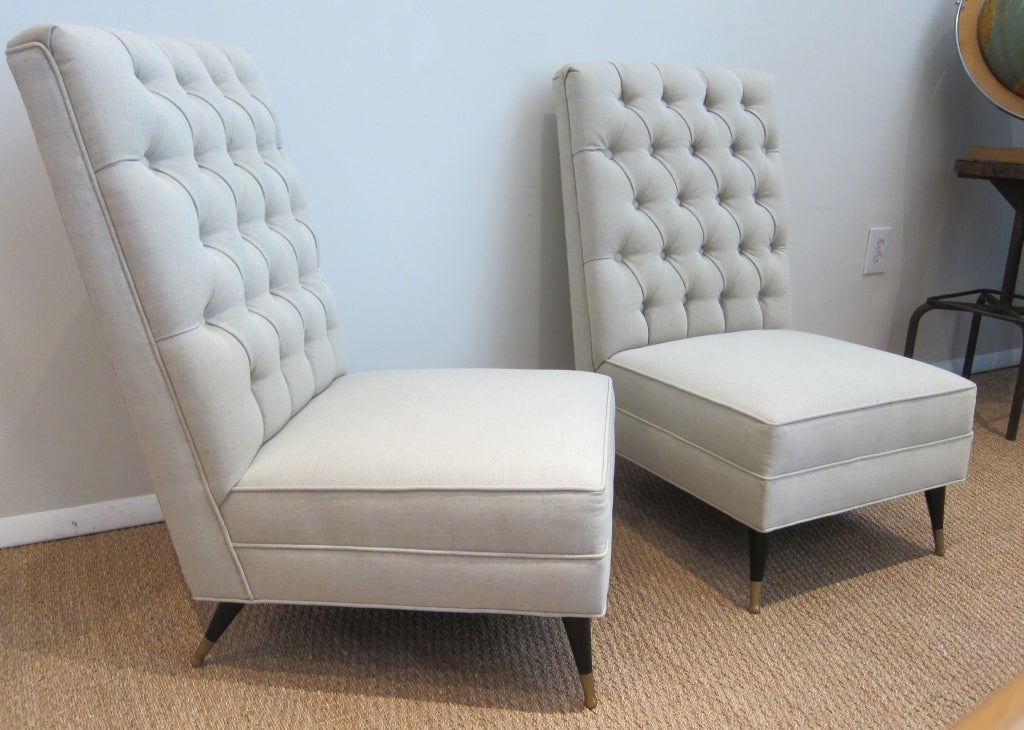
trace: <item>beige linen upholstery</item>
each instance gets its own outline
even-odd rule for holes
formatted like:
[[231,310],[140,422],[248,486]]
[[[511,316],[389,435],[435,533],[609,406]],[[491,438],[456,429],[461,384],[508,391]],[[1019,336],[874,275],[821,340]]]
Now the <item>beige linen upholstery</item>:
[[[608,381],[577,380],[576,373],[553,371],[441,370],[354,373],[339,379],[295,417],[257,455],[250,468],[221,505],[222,516],[254,595],[303,595],[303,601],[357,605],[589,616],[604,613],[604,590],[608,582],[614,451],[611,428],[614,405]],[[323,572],[345,566],[343,580],[323,581]]]
[[[644,63],[594,63],[567,65],[554,77],[577,369],[606,373],[614,380],[618,403],[617,442],[619,453],[736,518],[751,529],[752,579],[759,592],[768,532],[800,522],[965,479],[971,442],[975,388],[971,382],[929,365],[830,338],[790,330],[788,240],[774,96],[770,77],[758,72]],[[929,506],[941,551],[942,491],[930,491]]]
[[605,612],[610,560],[614,405],[609,378],[593,374],[531,371],[420,371],[345,375],[345,356],[332,292],[319,268],[318,244],[296,173],[284,152],[269,98],[251,58],[239,49],[199,41],[151,37],[102,28],[62,25],[29,28],[8,43],[8,61],[21,92],[188,586],[196,598],[222,601],[205,638],[214,642],[242,604],[261,601],[539,614],[564,617],[578,666],[589,674],[589,619]]

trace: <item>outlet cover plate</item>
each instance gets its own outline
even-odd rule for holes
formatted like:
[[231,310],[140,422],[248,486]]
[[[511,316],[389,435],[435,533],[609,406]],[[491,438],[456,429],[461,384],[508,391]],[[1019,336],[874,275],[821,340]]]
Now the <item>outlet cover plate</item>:
[[865,257],[864,275],[884,273],[889,243],[892,235],[893,227],[889,226],[870,227]]

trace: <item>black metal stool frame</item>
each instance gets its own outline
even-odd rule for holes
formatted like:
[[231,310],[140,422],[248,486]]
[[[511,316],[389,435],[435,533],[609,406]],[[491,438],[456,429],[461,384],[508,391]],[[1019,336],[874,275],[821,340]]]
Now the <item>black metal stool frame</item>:
[[[913,356],[920,319],[926,312],[936,309],[971,313],[972,319],[962,373],[963,377],[971,378],[978,336],[982,318],[987,317],[1009,322],[1019,327],[1024,339],[1024,296],[1015,292],[1024,244],[1024,165],[974,160],[957,160],[956,171],[960,177],[987,179],[991,182],[1015,210],[1015,215],[1001,289],[976,289],[930,297],[911,315],[904,353],[908,358]],[[1007,440],[1016,440],[1024,397],[1024,348],[1022,350],[1006,435]],[[964,299],[973,296],[974,301]]]

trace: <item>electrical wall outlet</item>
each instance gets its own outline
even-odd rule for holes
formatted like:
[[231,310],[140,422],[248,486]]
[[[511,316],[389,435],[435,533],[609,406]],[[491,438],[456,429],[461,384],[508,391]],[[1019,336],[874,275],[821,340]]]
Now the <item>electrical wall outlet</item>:
[[884,273],[887,256],[888,245],[892,235],[893,227],[888,225],[883,227],[870,227],[864,265],[863,275]]

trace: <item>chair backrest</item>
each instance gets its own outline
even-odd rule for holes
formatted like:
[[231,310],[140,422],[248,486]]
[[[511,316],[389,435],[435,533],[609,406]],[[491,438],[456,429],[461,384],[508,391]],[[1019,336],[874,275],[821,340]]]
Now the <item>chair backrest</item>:
[[258,449],[313,397],[344,372],[343,349],[332,293],[319,269],[317,244],[294,170],[280,149],[280,138],[266,92],[250,57],[238,49],[190,40],[152,37],[100,28],[60,25],[29,28],[8,43],[8,62],[18,83],[80,268],[187,579],[196,596],[216,597],[217,590],[237,586],[215,566],[233,564],[210,554],[229,549],[216,507],[245,471]]
[[771,78],[764,73],[644,63],[596,63],[570,64],[559,71],[554,80],[565,213],[576,367],[592,371],[617,352],[687,337],[740,330],[788,326],[790,315],[786,230],[776,115]]

